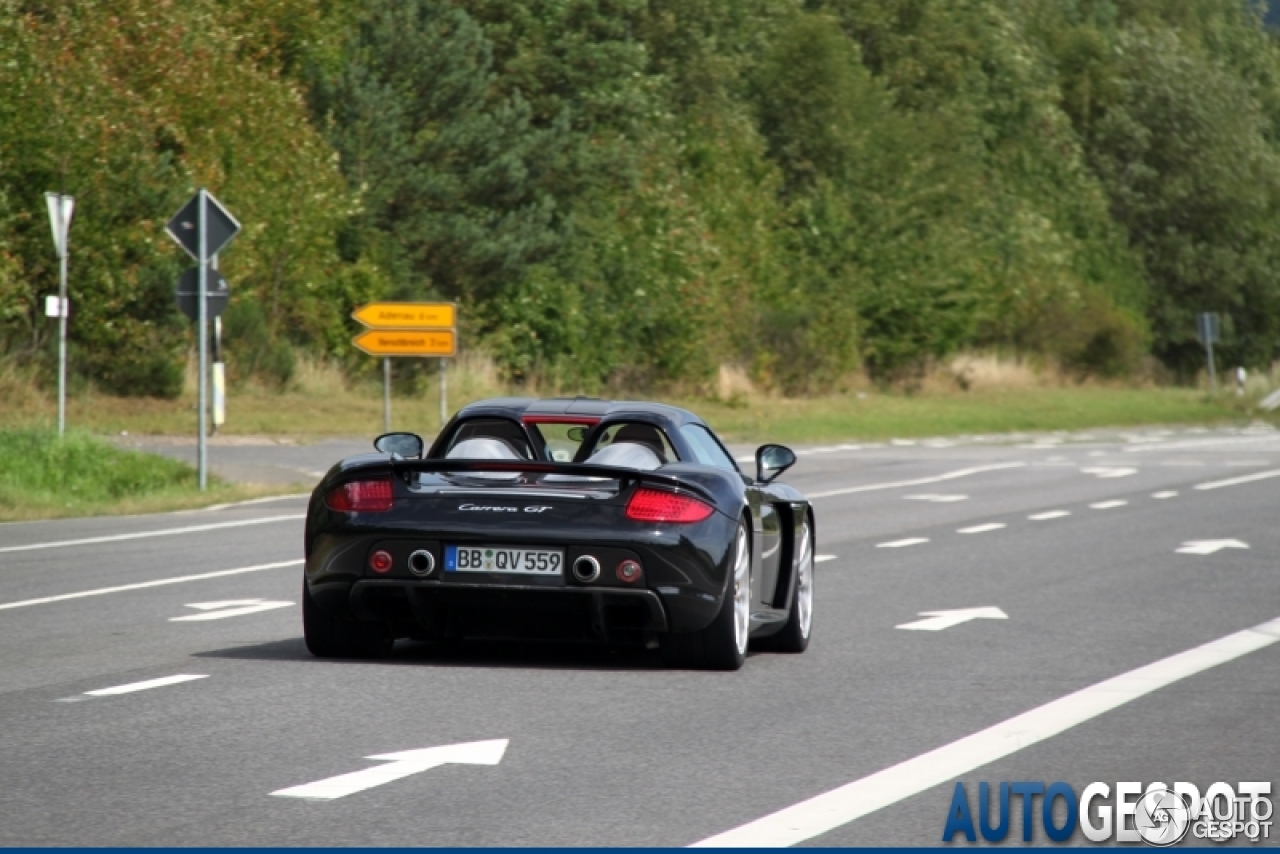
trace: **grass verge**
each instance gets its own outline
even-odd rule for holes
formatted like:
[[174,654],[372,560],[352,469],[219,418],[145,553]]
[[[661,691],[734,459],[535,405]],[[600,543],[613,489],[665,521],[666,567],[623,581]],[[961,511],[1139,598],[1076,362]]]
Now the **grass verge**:
[[[1146,425],[1245,423],[1258,417],[1274,422],[1276,417],[1257,411],[1256,402],[1271,386],[1263,383],[1241,398],[1225,392],[1213,397],[1193,388],[1075,384],[1021,375],[1008,377],[983,375],[970,379],[967,392],[945,377],[921,394],[906,394],[871,390],[799,399],[778,398],[749,391],[728,391],[718,398],[683,397],[671,400],[700,414],[728,438],[739,441],[821,442],[1029,431],[1075,430]],[[337,367],[306,363],[291,389],[279,391],[253,386],[230,389],[223,435],[265,435],[304,441],[336,436],[371,437],[383,431],[383,405],[380,383],[346,378]],[[193,435],[196,428],[194,382],[178,400],[115,397],[87,391],[69,397],[67,422],[81,431],[102,435],[135,434]],[[54,401],[25,378],[0,374],[0,429],[49,429],[57,415]],[[450,367],[448,412],[477,399],[514,393],[534,396],[573,395],[573,389],[511,389],[501,385],[491,364],[473,359]],[[433,436],[440,426],[438,387],[434,375],[412,388],[397,386],[392,393],[392,428]]]
[[0,521],[7,521],[173,511],[266,495],[270,489],[235,486],[212,479],[206,492],[198,491],[196,471],[184,463],[148,454],[120,449],[81,433],[71,433],[60,439],[49,431],[29,430],[0,430]]

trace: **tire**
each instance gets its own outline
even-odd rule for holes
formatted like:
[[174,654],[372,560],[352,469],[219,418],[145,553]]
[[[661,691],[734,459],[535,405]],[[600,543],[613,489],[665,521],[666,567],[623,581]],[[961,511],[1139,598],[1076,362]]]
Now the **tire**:
[[663,656],[670,666],[709,670],[734,671],[740,669],[745,661],[750,625],[750,569],[751,557],[747,525],[743,522],[738,525],[728,581],[720,610],[710,625],[700,631],[687,633],[669,633],[660,640]]
[[791,654],[802,653],[806,650],[810,640],[812,624],[814,575],[814,545],[811,524],[806,517],[797,549],[789,617],[783,628],[773,636],[764,639],[762,647],[770,651]]
[[388,636],[381,626],[361,623],[351,620],[341,620],[325,613],[314,601],[304,579],[303,586],[303,619],[304,637],[307,648],[314,656],[325,658],[385,658],[390,654],[394,645],[394,639]]

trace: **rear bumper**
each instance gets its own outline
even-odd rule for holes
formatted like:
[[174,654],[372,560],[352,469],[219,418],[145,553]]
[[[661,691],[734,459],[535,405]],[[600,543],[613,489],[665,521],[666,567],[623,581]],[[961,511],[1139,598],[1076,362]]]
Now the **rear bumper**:
[[360,621],[383,623],[394,636],[427,639],[474,637],[533,638],[553,640],[590,640],[612,642],[642,642],[671,628],[667,612],[657,594],[645,589],[536,588],[527,586],[428,580],[364,579],[349,583],[312,585],[312,594],[318,605],[328,611],[344,611]]

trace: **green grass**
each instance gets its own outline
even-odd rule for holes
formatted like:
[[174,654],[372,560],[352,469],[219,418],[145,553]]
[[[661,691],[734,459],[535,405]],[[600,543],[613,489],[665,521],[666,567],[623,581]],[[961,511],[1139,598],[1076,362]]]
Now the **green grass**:
[[198,491],[196,471],[184,463],[149,454],[120,449],[84,434],[72,432],[60,439],[52,432],[33,430],[0,430],[0,520],[10,520],[149,512],[183,509],[244,498],[261,493],[212,480],[205,492]]
[[1000,389],[914,396],[876,393],[793,400],[754,399],[737,406],[716,402],[686,402],[729,439],[744,441],[819,442],[1018,432],[1041,432],[1149,425],[1241,423],[1259,416],[1229,394],[1211,398],[1199,390],[1171,388],[1120,388],[1093,386]]

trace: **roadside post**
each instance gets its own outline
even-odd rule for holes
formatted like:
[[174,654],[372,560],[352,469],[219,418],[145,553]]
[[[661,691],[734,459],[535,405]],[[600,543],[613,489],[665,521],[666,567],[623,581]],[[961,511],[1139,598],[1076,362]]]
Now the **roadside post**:
[[1213,347],[1214,343],[1220,340],[1219,331],[1219,317],[1217,313],[1206,312],[1198,315],[1197,319],[1198,335],[1206,350],[1211,393],[1216,394],[1217,386]]
[[178,283],[176,297],[180,309],[197,324],[198,368],[198,414],[197,421],[198,443],[198,481],[201,492],[207,488],[207,450],[209,395],[209,319],[221,315],[229,298],[229,286],[216,268],[215,256],[239,233],[240,225],[212,194],[201,188],[167,224],[166,231],[197,263],[197,267],[184,273]]
[[452,303],[379,302],[363,305],[352,312],[352,318],[367,328],[351,340],[356,348],[370,355],[383,357],[383,374],[384,384],[383,407],[384,432],[391,431],[390,362],[391,357],[438,357],[440,361],[440,423],[443,428],[447,415],[447,391],[446,360],[457,353],[456,306]]
[[68,275],[69,229],[74,210],[74,197],[52,192],[45,193],[55,248],[60,263],[59,294],[56,300],[46,299],[46,315],[59,318],[58,408],[57,427],[59,438],[65,434],[66,409],[67,335],[68,309]]

